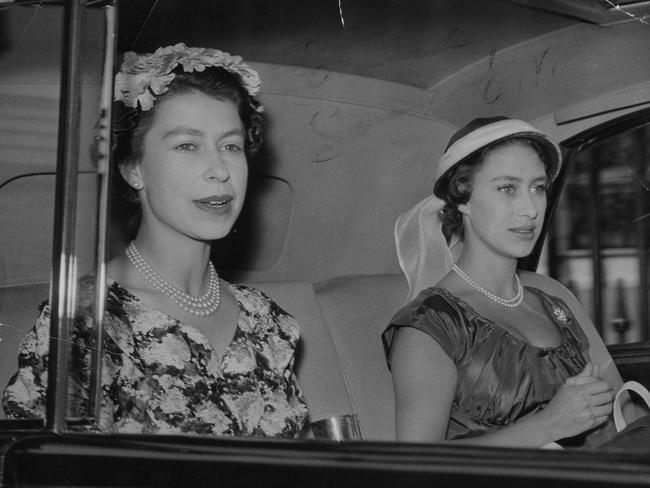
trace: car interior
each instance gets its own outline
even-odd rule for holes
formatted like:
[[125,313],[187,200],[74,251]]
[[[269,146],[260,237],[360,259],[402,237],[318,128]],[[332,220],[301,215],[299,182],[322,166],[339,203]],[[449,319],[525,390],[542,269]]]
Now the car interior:
[[[451,135],[473,117],[505,114],[530,122],[562,144],[565,166],[551,197],[544,240],[520,268],[553,276],[573,292],[586,311],[592,355],[604,363],[615,362],[624,379],[636,379],[650,386],[648,223],[650,167],[650,9],[646,2],[559,0],[310,0],[241,0],[236,2],[194,1],[191,9],[174,0],[121,1],[117,9],[114,69],[125,51],[150,52],[163,45],[211,46],[241,56],[261,74],[261,99],[268,118],[264,147],[252,162],[246,206],[233,234],[214,246],[212,259],[225,279],[259,288],[297,318],[302,328],[297,376],[308,402],[311,421],[354,414],[360,422],[363,441],[395,440],[393,389],[380,336],[395,312],[405,303],[407,287],[395,254],[393,228],[398,216],[432,191],[436,163]],[[54,211],[60,166],[60,99],[64,14],[57,2],[0,1],[0,119],[4,134],[0,146],[0,384],[4,387],[15,371],[18,343],[32,326],[41,302],[58,298],[52,292],[56,269],[52,242],[59,225]],[[122,236],[101,213],[101,189],[107,168],[98,165],[91,148],[103,115],[97,107],[103,88],[106,12],[88,2],[83,43],[78,168],[74,192],[74,263],[77,277],[98,270],[98,242],[105,237],[108,257],[124,244]]]

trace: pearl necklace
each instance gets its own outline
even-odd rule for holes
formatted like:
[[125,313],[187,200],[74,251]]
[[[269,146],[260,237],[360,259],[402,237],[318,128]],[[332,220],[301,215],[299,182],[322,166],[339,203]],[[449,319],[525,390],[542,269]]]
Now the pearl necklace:
[[142,256],[132,240],[124,251],[129,260],[143,277],[155,288],[187,312],[193,315],[200,316],[208,316],[213,314],[219,309],[221,300],[220,293],[220,280],[214,267],[210,261],[209,265],[209,282],[206,291],[201,295],[197,297],[191,295],[184,292],[172,284],[155,271],[155,270]]
[[523,299],[524,293],[524,289],[517,274],[515,273],[514,278],[517,288],[517,293],[513,298],[507,299],[499,296],[487,290],[477,283],[459,267],[454,263],[451,268],[464,280],[474,288],[486,296],[491,300],[505,307],[514,308],[520,305]]

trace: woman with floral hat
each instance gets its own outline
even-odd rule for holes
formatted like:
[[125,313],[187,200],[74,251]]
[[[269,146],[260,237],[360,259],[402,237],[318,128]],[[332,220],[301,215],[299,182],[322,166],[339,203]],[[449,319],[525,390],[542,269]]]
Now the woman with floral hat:
[[[98,429],[109,432],[175,433],[294,437],[302,428],[308,411],[293,370],[299,333],[297,322],[264,294],[249,287],[232,285],[220,278],[210,261],[211,242],[228,235],[243,206],[248,176],[248,157],[260,149],[264,111],[255,97],[261,84],[257,73],[238,57],[213,49],[191,48],[179,43],[142,56],[127,52],[115,82],[115,100],[120,112],[115,125],[114,176],[118,210],[131,217],[127,231],[130,241],[125,250],[106,265],[109,278],[105,319],[102,395]],[[43,416],[47,382],[49,311],[47,304],[41,311],[35,327],[22,343],[18,370],[3,393],[3,408],[10,418]],[[92,279],[80,280],[81,317],[73,333],[70,415],[87,416],[87,410],[91,317],[82,311],[93,302]]]
[[560,148],[543,133],[526,122],[505,117],[474,119],[453,136],[440,160],[433,194],[398,219],[395,231],[399,261],[410,285],[409,303],[396,314],[382,336],[395,387],[397,436],[401,440],[436,442],[446,440],[498,446],[539,447],[559,442],[584,443],[584,434],[605,430],[612,410],[613,384],[621,381],[614,373],[601,374],[600,365],[591,361],[588,338],[564,300],[569,292],[549,278],[543,278],[553,290],[553,295],[522,282],[516,260],[530,254],[540,234],[546,209],[548,188],[559,172],[561,157]]

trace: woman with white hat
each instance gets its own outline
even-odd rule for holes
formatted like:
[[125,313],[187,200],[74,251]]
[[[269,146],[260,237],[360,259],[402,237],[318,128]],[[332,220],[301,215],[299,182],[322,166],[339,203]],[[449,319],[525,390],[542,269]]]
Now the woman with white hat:
[[530,254],[542,230],[547,201],[547,189],[559,172],[561,157],[560,148],[543,133],[526,122],[505,117],[475,119],[453,136],[440,161],[434,194],[400,217],[396,226],[397,252],[410,286],[409,303],[394,316],[383,337],[395,390],[397,439],[430,442],[450,440],[497,446],[539,447],[570,439],[573,445],[583,443],[583,435],[607,426],[614,397],[610,381],[603,380],[599,366],[590,358],[588,337],[563,299],[531,286],[523,286],[517,268],[517,260]]

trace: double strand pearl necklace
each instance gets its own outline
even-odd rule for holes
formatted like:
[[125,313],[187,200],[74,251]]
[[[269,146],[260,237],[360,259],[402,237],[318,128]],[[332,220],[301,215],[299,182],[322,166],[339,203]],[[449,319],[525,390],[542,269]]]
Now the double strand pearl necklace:
[[220,294],[220,281],[216,270],[210,261],[209,266],[209,282],[206,291],[201,295],[197,297],[186,293],[176,287],[159,274],[142,256],[132,240],[124,251],[129,260],[143,277],[156,289],[162,293],[188,313],[198,316],[209,316],[216,312],[220,306],[221,299]]
[[477,283],[459,267],[454,263],[451,268],[465,281],[474,288],[486,296],[491,300],[505,307],[514,308],[520,305],[523,299],[524,293],[524,289],[517,274],[515,273],[514,278],[517,289],[516,295],[510,299],[503,298],[487,290]]

